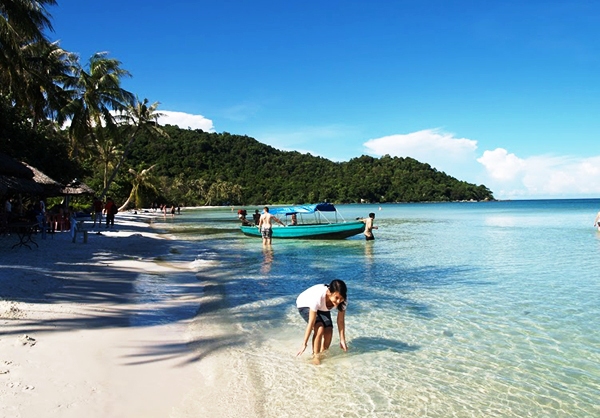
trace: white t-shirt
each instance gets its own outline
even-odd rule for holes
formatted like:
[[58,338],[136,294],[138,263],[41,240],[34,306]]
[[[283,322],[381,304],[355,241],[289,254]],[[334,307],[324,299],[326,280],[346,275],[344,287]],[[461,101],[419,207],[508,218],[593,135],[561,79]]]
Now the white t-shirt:
[[[307,307],[311,310],[316,311],[330,311],[326,304],[326,293],[328,288],[327,285],[322,284],[318,284],[311,287],[302,292],[297,298],[296,302],[297,308],[302,308]],[[347,305],[347,299],[346,302],[346,307]]]

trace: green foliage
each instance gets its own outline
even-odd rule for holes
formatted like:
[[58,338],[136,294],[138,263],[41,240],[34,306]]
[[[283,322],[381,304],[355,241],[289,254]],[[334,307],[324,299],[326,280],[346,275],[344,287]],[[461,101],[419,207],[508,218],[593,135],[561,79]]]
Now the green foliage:
[[7,97],[0,95],[0,151],[18,160],[23,161],[37,168],[55,180],[60,182],[67,183],[77,177],[81,177],[85,172],[79,164],[69,158],[68,143],[64,134],[56,129],[51,122],[42,123],[32,126],[25,112],[15,107]]
[[[125,202],[131,194],[133,177],[128,170],[156,165],[150,183],[142,185],[132,196],[136,207],[149,206],[151,202],[187,205],[236,205],[285,204],[327,201],[344,203],[359,202],[405,202],[479,200],[494,199],[491,191],[483,185],[474,185],[454,178],[414,159],[385,156],[378,158],[363,155],[346,162],[338,163],[322,158],[296,152],[285,152],[260,143],[251,137],[226,133],[209,133],[198,130],[186,130],[167,125],[164,129],[168,136],[158,136],[141,133],[131,145],[131,152],[123,167],[123,174],[116,177],[108,192],[118,203]],[[69,143],[66,133],[56,130],[50,122],[32,126],[24,113],[20,112],[5,98],[0,95],[0,147],[5,153],[29,163],[58,181],[67,182],[77,177],[98,191],[103,189],[105,178],[98,156],[90,156],[79,164],[69,156]]]
[[374,202],[404,202],[478,200],[494,199],[492,193],[485,186],[470,184],[456,179],[412,158],[385,157],[375,158],[364,155],[346,162],[338,163],[322,158],[296,152],[284,152],[263,144],[248,136],[234,135],[227,133],[208,133],[201,130],[186,130],[168,125],[163,128],[169,134],[169,138],[151,138],[141,135],[132,146],[129,164],[140,166],[157,164],[156,175],[160,178],[158,186],[162,196],[158,199],[187,205],[218,204],[287,204],[325,201],[346,203],[363,201]]

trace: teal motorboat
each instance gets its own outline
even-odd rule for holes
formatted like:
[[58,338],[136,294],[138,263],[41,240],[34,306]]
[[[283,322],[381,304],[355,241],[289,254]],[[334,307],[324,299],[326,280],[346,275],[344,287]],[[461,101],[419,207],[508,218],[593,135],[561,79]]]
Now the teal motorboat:
[[[345,221],[333,204],[329,203],[282,207],[270,207],[269,212],[277,217],[284,222],[285,226],[273,225],[273,238],[282,239],[344,239],[359,234],[363,232],[365,224],[360,221]],[[246,236],[261,237],[261,233],[257,226],[241,226],[242,231]],[[297,219],[297,224],[293,225],[292,218]]]

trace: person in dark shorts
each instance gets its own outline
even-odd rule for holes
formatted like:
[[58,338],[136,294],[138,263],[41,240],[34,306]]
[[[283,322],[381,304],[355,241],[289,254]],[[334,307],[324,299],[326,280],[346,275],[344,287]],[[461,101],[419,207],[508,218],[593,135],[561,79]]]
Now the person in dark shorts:
[[329,285],[323,284],[316,285],[309,288],[302,292],[297,298],[296,303],[299,313],[307,323],[304,335],[303,345],[297,356],[302,355],[307,348],[310,335],[313,334],[312,342],[313,352],[313,360],[316,365],[320,363],[321,354],[329,348],[332,340],[333,332],[333,323],[330,312],[333,308],[337,308],[337,323],[340,340],[340,348],[347,352],[347,345],[345,337],[345,313],[347,305],[347,285],[341,280],[332,280]]
[[273,215],[269,213],[269,208],[265,206],[263,212],[263,213],[260,217],[258,226],[261,232],[263,240],[263,245],[271,245],[272,241],[272,224],[274,221],[284,226],[283,222]]
[[378,227],[373,225],[375,217],[375,213],[369,213],[369,214],[368,218],[357,218],[357,220],[361,221],[366,224],[365,225],[364,234],[367,241],[373,240],[375,239],[372,230],[374,229],[378,229]]

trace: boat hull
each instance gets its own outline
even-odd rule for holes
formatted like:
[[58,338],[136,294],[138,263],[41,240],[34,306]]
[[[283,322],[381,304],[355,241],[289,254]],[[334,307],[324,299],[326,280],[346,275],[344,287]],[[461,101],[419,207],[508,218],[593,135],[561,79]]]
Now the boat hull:
[[[365,226],[363,222],[343,222],[345,223],[304,225],[289,226],[283,227],[277,226],[273,226],[273,233],[272,237],[275,239],[344,239],[362,233]],[[258,227],[252,226],[242,226],[241,229],[245,235],[255,237],[262,237]]]

